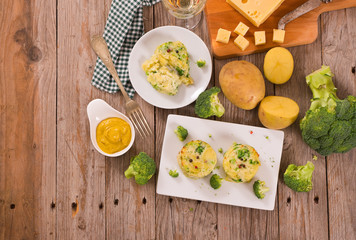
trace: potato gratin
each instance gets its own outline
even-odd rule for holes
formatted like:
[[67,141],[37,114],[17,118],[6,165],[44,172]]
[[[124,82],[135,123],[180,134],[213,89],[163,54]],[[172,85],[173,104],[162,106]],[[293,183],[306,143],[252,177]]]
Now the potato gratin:
[[248,145],[245,145],[234,143],[227,151],[224,155],[223,163],[223,167],[228,177],[232,180],[236,182],[248,182],[254,177],[258,170],[261,163],[259,159],[259,155],[254,148]]
[[203,141],[199,140],[195,140],[189,142],[182,148],[177,157],[178,163],[184,174],[188,177],[198,179],[196,178],[201,178],[206,176],[210,174],[213,170],[217,162],[217,157],[215,152],[211,146],[207,143]]
[[143,63],[142,67],[146,74],[148,82],[159,92],[169,95],[173,95],[177,94],[179,86],[183,83],[186,85],[190,85],[194,83],[193,79],[190,77],[189,70],[190,70],[189,63],[189,56],[186,48],[182,42],[178,41],[172,42],[171,41],[162,44],[155,49],[154,55]]

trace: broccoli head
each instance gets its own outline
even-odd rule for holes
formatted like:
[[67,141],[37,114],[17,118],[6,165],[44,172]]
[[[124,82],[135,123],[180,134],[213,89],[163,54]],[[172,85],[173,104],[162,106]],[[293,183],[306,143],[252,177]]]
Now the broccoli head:
[[179,172],[178,174],[177,170],[170,170],[169,173],[170,176],[174,178],[178,177],[179,176]]
[[328,66],[322,66],[322,68],[314,72],[306,77],[306,81],[310,88],[313,94],[313,97],[310,108],[306,113],[305,117],[301,120],[300,125],[303,140],[313,149],[322,155],[326,156],[332,153],[342,153],[348,151],[356,146],[356,97],[350,95],[346,98],[342,100],[337,97],[336,93],[336,89],[332,81],[333,74]]
[[312,183],[312,174],[314,170],[314,165],[312,162],[308,161],[306,165],[298,166],[291,164],[288,166],[284,174],[284,181],[287,186],[293,190],[299,192],[309,192],[312,188],[313,184]]
[[196,101],[195,108],[195,112],[199,117],[206,118],[213,116],[221,117],[225,112],[225,110],[218,97],[218,94],[221,90],[217,87],[213,87],[201,93],[198,97]]
[[185,127],[179,126],[175,129],[174,133],[175,132],[178,137],[180,141],[184,141],[187,138],[188,134],[188,133],[187,129],[183,128]]
[[269,189],[266,185],[265,187],[265,183],[264,181],[256,180],[253,185],[253,189],[255,194],[257,198],[262,199],[265,197],[265,193],[270,190]]
[[128,168],[125,172],[125,177],[129,179],[130,178],[135,177],[135,180],[137,184],[142,185],[146,184],[151,177],[155,174],[156,170],[156,165],[153,159],[143,152],[141,152],[136,156],[131,158],[130,166]]
[[200,59],[196,62],[198,67],[201,68],[205,66],[206,62],[205,60]]
[[217,174],[215,174],[211,176],[210,180],[210,184],[213,189],[219,189],[221,186],[221,182],[223,178],[222,178]]

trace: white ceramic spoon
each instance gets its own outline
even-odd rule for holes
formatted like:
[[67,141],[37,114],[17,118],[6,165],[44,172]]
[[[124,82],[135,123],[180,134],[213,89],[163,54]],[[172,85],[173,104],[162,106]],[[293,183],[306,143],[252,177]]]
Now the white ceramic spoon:
[[[121,156],[129,150],[133,144],[135,137],[135,130],[133,125],[129,118],[120,112],[111,107],[108,103],[100,99],[95,99],[90,102],[87,107],[87,112],[89,120],[90,126],[90,135],[92,143],[96,150],[100,153],[106,156],[110,157],[114,157]],[[112,117],[117,117],[122,119],[126,121],[130,125],[131,129],[131,140],[128,146],[124,149],[118,152],[111,154],[106,153],[101,150],[98,145],[96,139],[96,130],[99,123],[103,120]]]

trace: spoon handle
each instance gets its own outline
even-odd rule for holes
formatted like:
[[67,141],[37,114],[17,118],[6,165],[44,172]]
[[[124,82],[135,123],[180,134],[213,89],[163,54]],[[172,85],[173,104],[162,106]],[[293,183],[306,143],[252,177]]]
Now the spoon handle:
[[104,38],[99,35],[94,35],[91,39],[91,45],[93,49],[95,52],[103,62],[114,79],[118,85],[126,101],[129,101],[130,99],[121,82],[118,75],[114,65],[112,61],[111,56]]

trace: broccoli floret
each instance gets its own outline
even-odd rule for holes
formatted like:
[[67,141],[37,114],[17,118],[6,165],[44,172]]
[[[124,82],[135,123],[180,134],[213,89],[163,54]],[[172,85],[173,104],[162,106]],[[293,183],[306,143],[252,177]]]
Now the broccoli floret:
[[287,186],[293,190],[299,192],[309,192],[312,188],[313,184],[312,183],[312,174],[314,170],[314,165],[312,162],[308,161],[306,165],[298,166],[291,164],[288,166],[284,174],[284,181]]
[[178,137],[180,141],[184,141],[187,137],[188,136],[188,132],[187,129],[183,128],[185,127],[179,126],[178,125],[177,129],[174,130],[176,131],[174,131]]
[[217,87],[213,87],[201,93],[196,101],[195,108],[195,112],[199,117],[206,118],[213,116],[221,117],[225,112],[225,110],[218,97],[218,94],[221,90]]
[[125,177],[129,179],[130,178],[135,177],[135,180],[137,184],[142,185],[146,184],[151,177],[155,174],[156,170],[156,165],[153,159],[143,152],[141,152],[136,156],[131,158],[130,166],[128,168],[125,172]]
[[314,72],[306,77],[306,81],[310,88],[313,94],[313,97],[310,108],[306,113],[305,117],[301,120],[300,125],[303,140],[313,149],[322,155],[326,156],[332,153],[341,153],[349,151],[356,146],[356,97],[351,95],[341,101],[336,94],[336,89],[332,81],[333,74],[328,66],[322,66],[322,68]]
[[170,176],[174,178],[178,177],[179,175],[179,174],[176,170],[172,171],[174,170],[170,170],[169,173]]
[[200,68],[205,66],[206,62],[205,60],[199,59],[197,62],[197,66]]
[[210,184],[213,189],[219,189],[221,186],[221,182],[223,178],[222,178],[217,174],[215,174],[211,176],[210,180]]
[[253,189],[255,194],[257,198],[262,199],[265,197],[265,193],[270,190],[269,189],[266,185],[265,187],[265,183],[264,181],[256,180],[253,185]]

